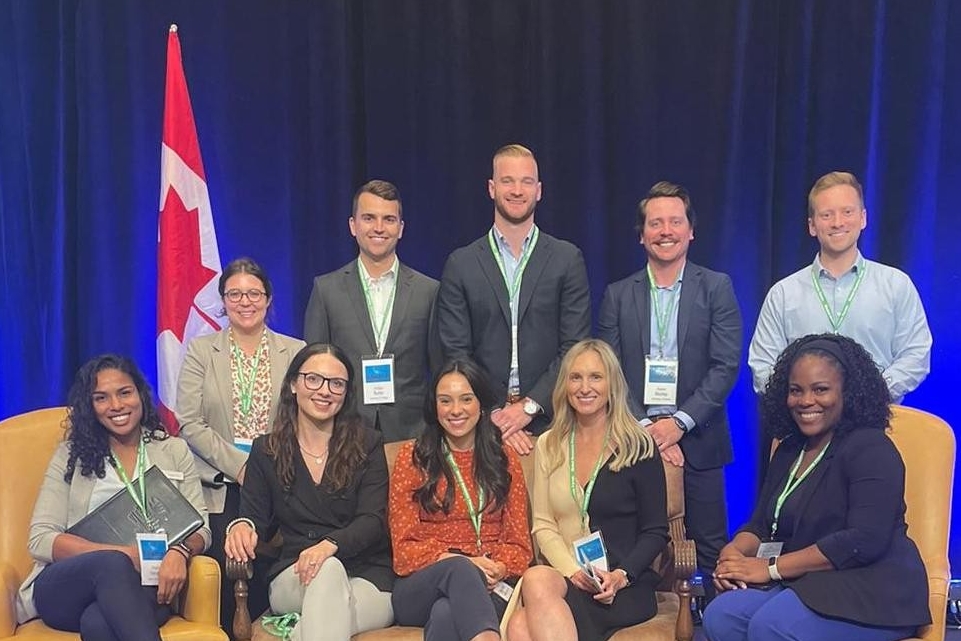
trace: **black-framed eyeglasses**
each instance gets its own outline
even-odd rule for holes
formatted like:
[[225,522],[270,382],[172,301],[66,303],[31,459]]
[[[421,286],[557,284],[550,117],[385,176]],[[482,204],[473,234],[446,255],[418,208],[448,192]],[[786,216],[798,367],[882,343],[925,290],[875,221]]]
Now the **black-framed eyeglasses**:
[[327,377],[318,373],[308,372],[299,372],[298,375],[303,378],[305,387],[311,391],[317,391],[321,389],[326,381],[330,393],[337,395],[344,394],[347,388],[348,380],[336,377]]
[[260,290],[254,289],[244,291],[238,289],[234,289],[224,292],[224,298],[232,303],[240,303],[245,295],[251,303],[258,303],[262,298],[266,296],[266,292]]

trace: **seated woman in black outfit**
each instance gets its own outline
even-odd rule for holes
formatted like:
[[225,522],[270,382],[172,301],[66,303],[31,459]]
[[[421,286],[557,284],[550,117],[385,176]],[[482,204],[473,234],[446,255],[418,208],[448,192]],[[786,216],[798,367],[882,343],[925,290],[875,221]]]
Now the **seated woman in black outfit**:
[[913,635],[916,627],[930,622],[926,575],[918,550],[906,533],[904,493],[904,463],[885,431],[890,418],[888,387],[870,355],[853,340],[836,334],[804,336],[788,346],[778,359],[762,400],[762,422],[771,435],[781,441],[772,459],[752,518],[721,551],[713,581],[721,594],[706,609],[703,625],[711,641],[786,639],[805,641],[893,641]]

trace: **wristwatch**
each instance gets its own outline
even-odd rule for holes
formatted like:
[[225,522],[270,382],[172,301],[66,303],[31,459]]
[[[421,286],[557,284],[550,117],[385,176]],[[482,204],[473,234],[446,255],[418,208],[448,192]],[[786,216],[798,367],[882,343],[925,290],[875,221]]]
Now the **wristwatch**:
[[688,427],[686,425],[681,419],[676,416],[672,417],[678,427],[681,431],[686,433],[688,431]]
[[525,398],[523,405],[523,409],[524,413],[530,416],[535,416],[540,413],[541,409],[540,405],[535,401],[529,398]]
[[771,556],[768,560],[768,570],[769,576],[771,581],[782,581],[783,577],[778,570],[777,565],[777,556]]

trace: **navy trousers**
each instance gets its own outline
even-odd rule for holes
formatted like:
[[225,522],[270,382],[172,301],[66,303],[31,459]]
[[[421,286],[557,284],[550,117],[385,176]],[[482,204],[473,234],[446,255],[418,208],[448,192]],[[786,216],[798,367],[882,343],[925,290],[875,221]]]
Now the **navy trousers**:
[[126,555],[118,551],[95,551],[54,562],[46,567],[35,579],[33,600],[41,619],[48,626],[61,631],[79,632],[83,641],[160,641],[159,627],[170,618],[170,606],[157,604],[157,587],[142,586],[139,572]]

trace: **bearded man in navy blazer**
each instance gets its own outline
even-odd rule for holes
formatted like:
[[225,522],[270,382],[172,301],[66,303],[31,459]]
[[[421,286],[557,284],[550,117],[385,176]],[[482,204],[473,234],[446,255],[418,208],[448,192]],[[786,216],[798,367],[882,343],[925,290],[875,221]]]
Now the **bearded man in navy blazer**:
[[711,577],[720,550],[728,538],[723,467],[734,458],[725,402],[737,378],[742,348],[742,319],[729,276],[687,261],[687,253],[694,236],[695,219],[689,195],[682,186],[659,181],[638,204],[637,230],[648,257],[645,268],[606,288],[598,321],[599,336],[611,345],[619,357],[630,389],[632,410],[655,439],[666,464],[684,465],[685,521],[688,536],[696,542],[698,565],[702,573],[707,598],[714,596]]
[[494,223],[488,233],[473,243],[452,253],[446,262],[438,294],[437,323],[445,358],[468,357],[485,369],[504,406],[491,414],[492,421],[501,429],[504,440],[523,456],[533,448],[529,434],[538,434],[546,428],[552,415],[552,394],[560,361],[569,348],[590,334],[591,317],[589,287],[583,256],[577,247],[540,231],[534,222],[534,211],[543,191],[534,154],[522,145],[511,144],[498,149],[493,158],[493,172],[487,188],[494,205]]
[[[382,432],[386,443],[417,437],[424,430],[423,405],[431,368],[439,365],[440,347],[433,324],[435,302],[438,282],[400,262],[395,251],[404,228],[400,195],[393,183],[372,179],[356,191],[348,225],[359,246],[359,256],[339,269],[315,278],[304,321],[304,335],[308,343],[321,342],[336,344],[350,358],[355,374],[354,384],[359,412],[369,426]],[[365,392],[363,375],[368,366],[378,373],[379,390],[392,390],[392,397]],[[385,361],[393,362],[392,379],[385,381]]]

